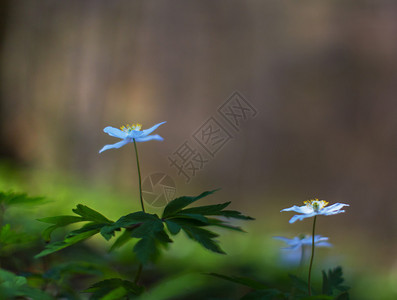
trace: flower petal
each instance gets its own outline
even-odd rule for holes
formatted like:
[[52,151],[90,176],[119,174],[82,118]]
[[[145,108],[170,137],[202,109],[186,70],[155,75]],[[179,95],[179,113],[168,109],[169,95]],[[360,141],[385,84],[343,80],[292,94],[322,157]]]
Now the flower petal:
[[109,126],[105,128],[104,129],[103,131],[111,136],[116,137],[122,139],[124,139],[127,135],[127,133],[119,129]]
[[143,132],[142,136],[146,136],[153,132],[155,130],[161,125],[167,122],[162,122],[160,123],[159,123],[148,129],[142,130],[142,134]]
[[151,140],[157,140],[161,141],[164,139],[161,136],[157,135],[151,135],[142,137],[135,138],[136,143],[137,142],[145,142]]
[[349,206],[348,204],[340,203],[336,203],[328,207],[326,207],[322,209],[322,213],[328,213],[326,214],[337,211],[344,207],[345,206]]
[[292,207],[281,210],[281,212],[286,211],[293,211],[298,213],[305,214],[312,213],[313,211],[313,209],[309,207],[305,206],[307,205],[301,206],[297,206],[295,205]]
[[314,213],[300,215],[296,215],[292,217],[289,221],[290,225],[291,224],[297,221],[297,220],[301,220],[300,221],[304,219],[305,218],[309,218],[314,216],[318,214],[316,213],[312,212]]
[[99,152],[100,153],[107,150],[115,148],[119,148],[127,144],[128,142],[129,141],[123,140],[119,142],[114,144],[105,145]]

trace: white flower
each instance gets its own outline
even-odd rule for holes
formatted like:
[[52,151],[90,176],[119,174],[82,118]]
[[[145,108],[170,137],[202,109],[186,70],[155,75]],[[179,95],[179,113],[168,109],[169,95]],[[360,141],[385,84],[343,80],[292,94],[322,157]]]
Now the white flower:
[[345,206],[349,206],[348,204],[338,203],[332,205],[327,207],[328,202],[324,200],[313,199],[313,200],[304,201],[304,206],[295,206],[281,210],[281,212],[286,211],[293,211],[301,214],[299,215],[295,215],[290,219],[289,223],[293,223],[298,220],[301,220],[318,215],[327,215],[325,216],[337,214],[345,212],[344,210],[340,210]]
[[[277,236],[272,238],[277,239],[285,242],[288,246],[281,249],[290,250],[297,250],[302,247],[307,246],[311,246],[312,244],[312,236],[303,235],[301,236],[295,237],[291,239],[285,237]],[[320,235],[315,235],[314,238],[314,243],[316,247],[332,247],[331,243],[326,242],[328,241],[328,237],[323,237]]]
[[162,141],[164,139],[158,135],[150,135],[153,131],[166,122],[161,122],[148,129],[142,130],[141,129],[142,126],[140,124],[136,124],[123,126],[119,129],[109,126],[104,128],[104,132],[109,134],[110,136],[117,137],[123,140],[114,144],[106,145],[98,152],[100,153],[109,149],[115,148],[119,148],[127,144],[127,143],[131,143],[135,141],[138,142],[143,142],[151,140],[158,140]]

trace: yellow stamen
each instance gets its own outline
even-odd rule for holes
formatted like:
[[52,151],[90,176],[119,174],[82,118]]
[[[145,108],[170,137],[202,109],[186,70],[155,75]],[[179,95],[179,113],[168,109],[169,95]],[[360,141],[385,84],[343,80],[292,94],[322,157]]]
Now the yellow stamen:
[[137,123],[138,124],[134,124],[132,125],[128,124],[124,126],[122,126],[119,128],[123,131],[129,133],[127,132],[136,131],[140,131],[142,127],[142,125]]
[[304,204],[309,207],[313,209],[313,210],[317,212],[322,209],[330,203],[324,200],[320,200],[317,198],[309,200],[305,201],[304,200]]

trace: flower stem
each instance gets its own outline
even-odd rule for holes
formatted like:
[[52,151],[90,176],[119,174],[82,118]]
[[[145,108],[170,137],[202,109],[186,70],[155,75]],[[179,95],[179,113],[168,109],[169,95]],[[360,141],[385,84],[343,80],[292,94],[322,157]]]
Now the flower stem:
[[142,192],[141,175],[139,161],[138,153],[135,139],[133,139],[134,143],[135,152],[136,156],[137,168],[138,172],[139,184],[140,200],[143,213],[144,212],[145,212],[144,204],[143,201]]
[[142,272],[143,266],[141,263],[138,265],[138,269],[137,272],[135,276],[134,283],[137,284],[138,284],[139,279]]
[[310,297],[311,295],[311,273],[314,256],[315,244],[314,239],[315,241],[315,230],[316,220],[317,216],[314,216],[313,226],[312,233],[312,247],[310,263],[309,267],[308,280],[308,291]]
[[[135,152],[136,156],[136,160],[138,173],[139,185],[140,199],[142,211],[145,212],[145,209],[143,201],[142,190],[141,174],[140,169],[138,153],[135,139],[133,139]],[[137,284],[140,278],[142,271],[143,267],[142,263],[139,263],[137,272],[135,276],[134,283]]]

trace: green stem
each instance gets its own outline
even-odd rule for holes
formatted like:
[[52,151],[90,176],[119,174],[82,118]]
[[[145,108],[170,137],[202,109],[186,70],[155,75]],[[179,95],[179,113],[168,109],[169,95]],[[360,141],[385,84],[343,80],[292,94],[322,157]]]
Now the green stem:
[[138,172],[139,184],[140,200],[143,213],[144,212],[145,212],[144,204],[143,201],[142,192],[141,175],[139,161],[138,153],[135,139],[133,139],[134,143],[135,152],[136,156],[137,168]]
[[138,284],[139,279],[142,272],[143,267],[144,266],[140,263],[138,267],[138,268],[134,281],[135,284]]
[[316,217],[318,216],[314,216],[313,226],[312,233],[312,247],[310,263],[309,267],[308,280],[308,291],[310,297],[311,295],[311,273],[314,256],[315,243],[314,241],[315,237],[315,233]]
[[[133,139],[135,152],[136,156],[136,160],[138,173],[139,185],[140,199],[142,211],[145,212],[145,209],[143,201],[142,191],[142,187],[141,176],[139,160],[137,148],[135,139]],[[140,278],[142,272],[143,266],[141,263],[138,266],[138,268],[134,281],[135,284],[137,284]]]

